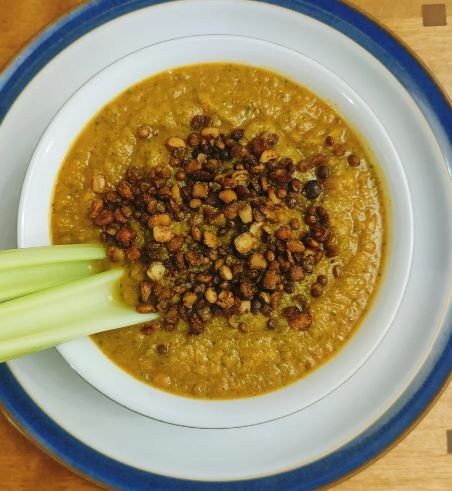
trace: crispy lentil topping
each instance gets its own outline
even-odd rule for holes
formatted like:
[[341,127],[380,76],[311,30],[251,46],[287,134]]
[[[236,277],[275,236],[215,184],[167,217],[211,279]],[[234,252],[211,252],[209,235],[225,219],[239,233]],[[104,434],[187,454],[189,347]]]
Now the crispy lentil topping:
[[[327,210],[319,204],[327,188],[324,184],[330,175],[327,154],[345,155],[345,148],[335,145],[331,136],[325,138],[325,154],[318,153],[298,164],[278,153],[278,134],[264,131],[247,142],[243,128],[234,128],[227,135],[212,125],[212,117],[198,114],[191,122],[192,132],[185,138],[174,136],[167,139],[168,165],[149,168],[148,172],[131,167],[116,185],[109,187],[102,175],[92,182],[96,197],[91,204],[90,219],[100,230],[101,240],[107,244],[110,260],[142,264],[147,279],[141,282],[137,312],[159,312],[163,320],[163,328],[170,331],[182,320],[187,326],[190,334],[202,334],[205,322],[215,316],[224,316],[232,321],[238,313],[250,312],[268,317],[267,328],[274,329],[277,324],[272,314],[282,296],[294,294],[296,282],[308,281],[312,298],[321,296],[327,283],[325,275],[315,275],[316,266],[324,256],[331,258],[338,255],[338,246]],[[302,331],[310,330],[312,322],[308,300],[295,294],[283,314],[290,328]],[[138,137],[144,139],[152,137],[152,129],[146,125],[136,129]],[[351,153],[347,159],[350,166],[359,166],[359,159]],[[158,346],[159,354],[166,354],[167,346]],[[340,277],[340,266],[335,266],[334,277]],[[243,323],[237,323],[240,332],[247,332]],[[154,329],[143,329],[150,334]]]

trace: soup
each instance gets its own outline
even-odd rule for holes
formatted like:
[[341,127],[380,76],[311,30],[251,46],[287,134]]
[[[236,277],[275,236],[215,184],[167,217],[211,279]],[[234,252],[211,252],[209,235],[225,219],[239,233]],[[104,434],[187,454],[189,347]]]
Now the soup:
[[333,108],[303,87],[275,73],[258,68],[232,64],[206,64],[179,68],[153,76],[126,90],[104,108],[87,124],[66,156],[56,184],[52,207],[52,237],[55,244],[103,241],[108,249],[109,266],[122,265],[125,271],[120,290],[125,301],[141,312],[160,312],[161,320],[95,335],[93,341],[117,365],[144,382],[176,394],[200,398],[232,398],[252,396],[275,390],[306,376],[337,353],[357,329],[375,295],[384,264],[386,235],[385,200],[376,169],[359,137]]

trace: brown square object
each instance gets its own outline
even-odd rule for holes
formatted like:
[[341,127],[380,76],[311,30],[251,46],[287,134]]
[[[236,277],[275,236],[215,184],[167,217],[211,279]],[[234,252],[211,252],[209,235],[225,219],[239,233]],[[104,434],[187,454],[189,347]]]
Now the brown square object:
[[426,26],[439,26],[446,25],[446,4],[429,4],[427,5],[422,5],[422,9],[423,25]]
[[452,454],[452,430],[447,430],[446,434],[447,436],[447,452],[450,454]]

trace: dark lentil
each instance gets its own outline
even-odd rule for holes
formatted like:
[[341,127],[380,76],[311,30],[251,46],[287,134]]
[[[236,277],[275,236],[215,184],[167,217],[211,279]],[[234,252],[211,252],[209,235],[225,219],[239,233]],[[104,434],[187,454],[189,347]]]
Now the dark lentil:
[[168,353],[168,349],[167,345],[162,344],[158,344],[156,348],[157,353],[161,355],[166,355]]
[[327,179],[330,175],[330,170],[328,166],[326,165],[322,165],[317,168],[316,173],[317,178],[323,180]]
[[315,297],[320,297],[323,293],[323,289],[320,283],[314,283],[311,287],[310,291],[312,296]]
[[322,185],[319,181],[315,180],[311,180],[306,183],[303,189],[303,192],[308,199],[315,199],[319,197],[323,190],[323,186]]
[[350,154],[347,158],[347,160],[348,164],[352,167],[357,167],[359,166],[361,162],[360,158],[353,154]]
[[[294,176],[297,167],[289,157],[271,158],[265,163],[259,161],[264,151],[272,149],[278,142],[277,134],[263,132],[247,144],[243,143],[244,131],[239,127],[226,134],[210,129],[211,117],[204,115],[192,118],[191,127],[196,131],[188,135],[183,146],[180,138],[175,136],[168,165],[157,166],[144,175],[137,169],[130,167],[115,189],[99,195],[92,205],[90,218],[100,227],[102,239],[118,246],[110,256],[120,260],[125,253],[131,263],[139,260],[148,268],[152,262],[161,262],[163,279],[168,277],[168,285],[160,280],[142,282],[142,302],[136,307],[139,312],[159,311],[163,318],[163,330],[174,330],[180,318],[189,323],[189,334],[200,335],[206,324],[213,316],[222,315],[234,323],[243,301],[250,301],[251,312],[269,317],[278,306],[282,296],[296,292],[296,282],[313,273],[314,267],[326,253],[329,258],[338,251],[332,234],[327,213],[321,206],[310,206],[303,215],[309,231],[302,230],[301,220],[293,217],[284,225],[276,210],[285,206],[290,209],[306,205],[301,193],[309,200],[317,199],[324,190],[321,181],[329,176],[326,155],[319,153],[299,164],[298,169],[314,169],[319,180],[303,181]],[[312,321],[305,297],[296,296],[292,300],[297,304],[287,310],[289,327],[300,330],[309,328]],[[192,230],[188,236],[174,236],[171,222],[188,220]],[[311,288],[311,296],[321,295],[327,278],[320,274]],[[258,224],[263,238],[258,252],[253,249],[257,242],[249,230]],[[137,243],[137,224],[150,234],[143,247]],[[270,330],[275,327],[276,321],[270,318],[267,323]],[[232,158],[237,159],[232,167],[227,162]],[[252,269],[248,258],[254,254]],[[242,200],[249,200],[247,210]],[[238,330],[244,330],[243,323],[238,325]]]
[[331,136],[327,136],[325,139],[325,144],[328,146],[333,146],[334,144],[334,138]]

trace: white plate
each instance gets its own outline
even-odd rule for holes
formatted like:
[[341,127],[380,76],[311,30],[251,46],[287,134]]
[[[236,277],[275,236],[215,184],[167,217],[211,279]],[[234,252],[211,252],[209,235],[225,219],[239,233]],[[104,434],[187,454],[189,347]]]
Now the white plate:
[[[450,369],[451,323],[446,317],[451,295],[452,203],[449,175],[438,140],[446,153],[451,151],[443,125],[451,119],[447,107],[433,83],[397,43],[342,4],[320,0],[316,3],[291,1],[286,4],[322,19],[323,23],[287,9],[254,2],[219,0],[175,2],[140,9],[146,2],[117,3],[101,0],[68,19],[55,31],[46,34],[37,47],[50,52],[89,30],[47,63],[19,95],[3,121],[0,133],[0,193],[2,205],[0,247],[7,248],[15,245],[15,222],[20,186],[35,144],[58,109],[84,82],[113,61],[140,48],[172,37],[197,34],[235,34],[265,39],[296,49],[328,67],[357,90],[381,121],[392,140],[404,166],[414,205],[414,257],[406,293],[391,330],[366,364],[340,388],[312,406],[289,417],[259,426],[228,430],[201,430],[172,426],[145,418],[122,408],[93,389],[74,373],[54,350],[10,362],[11,372],[26,392],[22,391],[4,368],[0,387],[4,405],[42,444],[88,476],[122,489],[201,489],[220,486],[166,479],[161,476],[208,481],[238,480],[269,476],[266,480],[224,484],[223,489],[278,489],[315,488],[343,475],[381,450],[406,428],[436,392]],[[17,76],[19,90],[26,74],[20,59],[6,78],[10,95]],[[348,33],[381,58],[381,63],[355,42],[323,22]],[[412,91],[412,96],[382,63],[387,64]],[[421,105],[422,113],[413,98]]]

